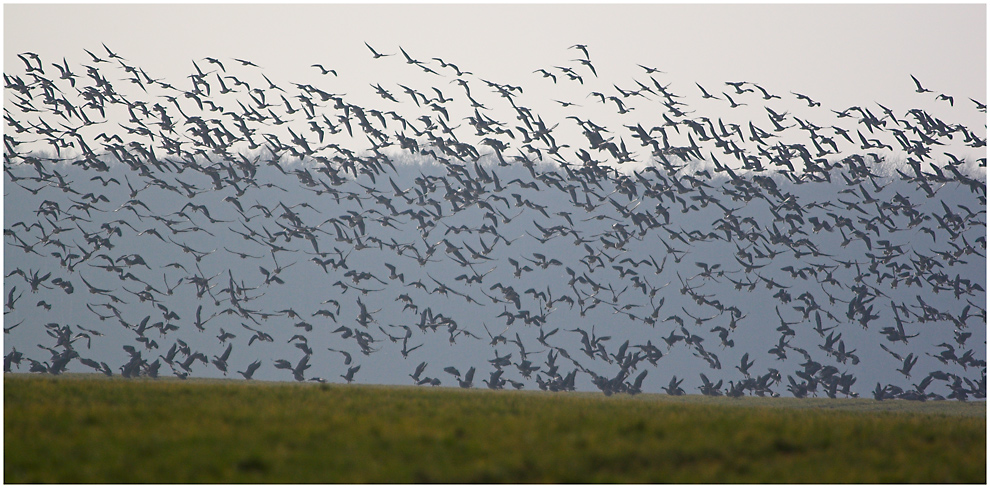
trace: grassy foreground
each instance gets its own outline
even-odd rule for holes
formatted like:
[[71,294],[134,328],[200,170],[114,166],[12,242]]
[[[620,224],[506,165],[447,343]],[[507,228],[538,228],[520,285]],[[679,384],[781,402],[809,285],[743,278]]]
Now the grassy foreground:
[[474,482],[491,483],[572,482],[673,483],[861,483],[986,483],[986,403],[849,400],[676,397],[650,395],[605,397],[599,394],[530,392],[216,381],[142,380],[4,375],[4,483],[201,483],[355,483]]

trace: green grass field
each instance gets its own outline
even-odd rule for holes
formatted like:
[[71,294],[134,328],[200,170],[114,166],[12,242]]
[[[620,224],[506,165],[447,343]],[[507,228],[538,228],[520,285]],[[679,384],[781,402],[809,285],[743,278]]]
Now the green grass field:
[[605,397],[599,394],[467,390],[440,388],[324,385],[229,381],[131,380],[73,376],[8,375],[4,376],[4,482],[9,483],[245,483],[361,483],[470,482],[493,483],[581,482],[662,483],[888,483],[986,483],[986,403],[806,399],[674,397],[651,395]]

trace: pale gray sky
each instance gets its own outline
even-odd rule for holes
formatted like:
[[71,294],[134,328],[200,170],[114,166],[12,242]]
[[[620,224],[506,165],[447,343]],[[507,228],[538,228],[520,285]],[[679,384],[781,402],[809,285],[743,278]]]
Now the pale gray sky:
[[[985,138],[986,118],[969,99],[986,102],[986,6],[982,4],[762,4],[356,4],[8,4],[4,6],[4,63],[18,72],[24,68],[17,53],[36,52],[49,68],[64,57],[82,76],[91,60],[83,48],[105,57],[103,43],[151,76],[187,91],[194,60],[202,70],[217,69],[202,58],[219,58],[231,72],[261,84],[257,71],[249,73],[231,58],[249,59],[277,84],[306,83],[346,96],[350,103],[383,106],[371,84],[380,83],[393,94],[404,97],[398,82],[427,93],[435,86],[449,95],[461,92],[450,69],[443,70],[433,58],[440,58],[489,81],[526,87],[518,102],[554,121],[575,114],[610,128],[639,123],[646,127],[662,123],[660,105],[643,103],[635,112],[620,118],[611,102],[600,104],[588,93],[637,88],[636,82],[653,85],[640,64],[666,72],[652,75],[701,114],[745,125],[751,120],[767,122],[761,99],[731,111],[724,100],[702,100],[696,82],[715,95],[733,90],[725,81],[753,81],[785,99],[768,103],[817,124],[830,123],[831,111],[880,103],[903,117],[912,108],[921,108],[950,123],[963,124]],[[426,62],[444,76],[438,78],[404,62],[399,46],[414,58]],[[583,56],[574,44],[586,44],[599,78],[574,60]],[[584,84],[568,80],[555,66],[573,67],[584,76]],[[950,148],[959,158],[984,158],[983,149]],[[803,93],[824,104],[813,112],[789,92]],[[556,84],[533,71],[542,68],[555,72],[560,79]],[[934,93],[917,94],[911,76],[915,76]],[[319,75],[314,62],[337,71],[338,77]],[[563,124],[558,133],[578,136],[576,124]],[[391,56],[374,60],[364,42]],[[955,97],[954,107],[934,98],[941,92]],[[474,96],[499,105],[497,94]],[[583,106],[562,108],[551,100],[561,100]],[[472,112],[451,114],[461,121]]]
[[210,56],[222,59],[248,58],[287,81],[298,75],[314,78],[311,64],[318,63],[337,69],[342,92],[352,91],[394,68],[396,63],[373,63],[364,40],[383,53],[397,53],[399,44],[418,60],[439,57],[482,75],[530,87],[534,69],[566,63],[580,53],[566,48],[576,43],[587,44],[597,71],[610,81],[643,77],[637,63],[659,68],[685,92],[696,81],[715,90],[722,81],[750,80],[784,92],[792,90],[845,107],[871,99],[893,105],[914,103],[912,73],[928,87],[966,101],[970,97],[983,101],[986,91],[986,4],[811,4],[433,4],[303,4],[299,5],[217,4],[4,4],[4,64],[21,64],[15,54],[29,50],[53,62],[65,56],[72,63],[89,62],[83,48],[102,54],[102,41],[153,76],[184,77],[192,68],[190,60]]
[[[534,108],[550,125],[561,123],[554,135],[573,147],[561,156],[572,160],[584,137],[566,137],[577,125],[563,119],[574,112],[605,125],[637,151],[638,145],[621,125],[640,123],[646,127],[663,124],[664,108],[655,100],[627,99],[637,110],[621,118],[613,105],[598,103],[588,92],[636,88],[636,82],[653,84],[639,64],[665,71],[653,77],[683,97],[695,115],[769,126],[762,99],[749,93],[746,107],[732,110],[724,100],[703,100],[697,82],[716,95],[734,92],[725,81],[751,81],[784,98],[770,105],[825,126],[838,123],[831,111],[861,105],[880,113],[874,103],[883,103],[901,117],[909,109],[922,108],[951,123],[961,123],[985,139],[985,114],[976,110],[969,97],[986,103],[986,5],[717,5],[615,4],[291,5],[231,4],[98,5],[8,4],[4,6],[4,72],[23,75],[24,65],[16,54],[30,51],[40,56],[50,79],[59,75],[52,65],[64,59],[82,77],[91,61],[84,48],[105,59],[104,44],[152,77],[188,91],[194,60],[203,71],[217,69],[203,58],[219,58],[229,72],[267,89],[258,71],[241,66],[232,58],[242,58],[260,65],[264,74],[292,94],[291,83],[313,84],[358,106],[400,110],[416,110],[398,83],[429,93],[432,86],[459,100],[451,106],[451,126],[461,124],[460,134],[472,132],[462,118],[472,113],[452,73],[431,58],[441,58],[482,79],[525,87],[514,103]],[[419,358],[400,360],[392,344],[385,344],[387,353],[366,362],[361,381],[397,382]],[[335,296],[324,272],[301,256],[286,259],[303,261],[286,273],[302,286]],[[743,350],[761,354],[758,368],[782,367],[764,354],[766,334],[748,334],[753,343],[722,353],[728,374]],[[488,367],[464,346],[448,347],[440,335],[440,346],[454,356],[433,361],[431,376],[447,365]],[[473,96],[495,108],[490,116],[511,125],[519,125],[503,100],[473,78]],[[166,103],[157,88],[147,95],[126,81],[122,68],[102,64],[116,89],[151,103]],[[208,274],[236,269],[239,279],[257,272],[229,255],[220,253],[203,261]],[[775,302],[747,300],[753,324],[776,324]],[[458,269],[409,268],[408,273],[429,283],[428,271],[450,283]],[[351,262],[356,268],[384,272],[375,253],[357,253]],[[273,309],[312,296],[272,292],[264,305]],[[29,197],[6,215],[12,219],[39,219]],[[335,381],[341,367],[337,357],[320,355],[318,369]],[[238,216],[215,192],[199,198],[228,213],[217,217],[231,221]],[[114,253],[153,251],[147,238],[127,240]],[[237,330],[240,345],[249,337],[234,318],[221,317],[210,326]],[[444,299],[442,310],[471,318],[475,307]],[[966,190],[951,187],[939,197],[973,206]],[[223,348],[212,336],[185,328],[181,334],[192,334],[219,355]],[[443,75],[430,75],[404,61],[398,47]],[[599,78],[575,60],[584,56],[573,45],[586,44]],[[504,256],[526,255],[541,249],[525,238]],[[858,390],[865,393],[881,374],[865,366]],[[390,300],[378,317],[386,326],[401,314]],[[155,207],[176,210],[181,205],[162,189]],[[790,92],[804,93],[824,104],[816,110],[806,108]],[[584,84],[568,80],[555,66],[570,66],[583,75]],[[564,243],[556,252],[576,262],[583,249]],[[380,83],[403,103],[382,101],[371,85]],[[661,369],[649,379],[654,392],[675,370]],[[985,147],[951,149],[961,157],[985,157]],[[238,346],[235,369],[243,367],[256,351]],[[186,243],[201,250],[218,247],[214,240],[201,236]],[[561,271],[540,274],[546,281],[534,287],[567,281]],[[314,199],[306,193],[280,194],[272,190],[263,198]],[[346,296],[342,318],[354,318],[354,292]],[[71,297],[78,311],[93,321],[81,304],[89,297],[82,291]],[[611,223],[591,220],[583,226],[591,236]],[[552,69],[559,78],[556,85],[533,70]],[[916,94],[912,74],[935,93]],[[59,323],[73,320],[68,305],[56,312]],[[858,325],[845,326],[847,342],[855,344]],[[902,287],[897,301],[912,301],[914,290]],[[391,56],[374,60],[364,42]],[[534,230],[520,218],[511,235]],[[314,63],[336,70],[339,76],[321,76]],[[173,256],[164,251],[156,255],[156,270]],[[507,278],[512,269],[503,265],[490,280]],[[953,95],[955,106],[935,100],[936,93]],[[616,321],[612,310],[596,310],[603,321]],[[568,327],[576,312],[562,312],[561,327]],[[583,105],[580,109],[558,107],[552,99]],[[978,265],[963,271],[985,275],[985,259]],[[181,314],[188,321],[197,303],[188,302]],[[117,130],[114,122],[80,130]],[[680,269],[697,273],[693,255]],[[283,379],[267,362],[263,375]],[[6,266],[40,267],[26,259]],[[807,333],[804,346],[812,349],[817,338]],[[473,223],[463,214],[448,225]],[[88,181],[83,175],[66,172],[70,180]],[[708,249],[699,260],[724,253]],[[688,372],[695,382],[698,364],[692,364]],[[346,145],[357,150],[364,140],[356,139]],[[234,104],[213,91],[212,100]],[[99,190],[126,196],[123,188]],[[878,351],[863,346],[864,359]],[[280,348],[296,352],[279,336]],[[630,255],[656,251],[645,246]],[[299,307],[310,313],[316,305],[308,303]],[[948,294],[938,298],[959,306]],[[682,308],[672,297],[668,309]],[[566,341],[576,342],[576,333],[568,332]],[[116,357],[120,346],[108,340]],[[888,367],[885,382],[897,373]],[[307,128],[303,116],[293,122]],[[937,212],[939,202],[925,201]],[[683,225],[707,224],[693,219]],[[32,347],[39,340],[22,341]]]

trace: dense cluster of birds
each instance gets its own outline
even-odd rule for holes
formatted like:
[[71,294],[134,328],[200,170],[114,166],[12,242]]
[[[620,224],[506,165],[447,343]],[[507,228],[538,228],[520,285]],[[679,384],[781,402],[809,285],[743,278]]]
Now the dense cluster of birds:
[[[985,148],[985,137],[919,108],[900,113],[881,105],[830,109],[802,93],[774,93],[757,83],[733,81],[710,91],[697,82],[690,92],[723,110],[764,106],[766,118],[742,123],[702,116],[649,65],[634,85],[591,91],[585,100],[552,100],[560,108],[594,106],[622,124],[610,128],[575,114],[549,122],[523,103],[523,87],[489,81],[440,58],[419,61],[405,51],[386,54],[366,44],[370,61],[416,71],[423,83],[370,83],[380,102],[358,104],[330,89],[338,71],[314,64],[318,84],[277,83],[251,60],[203,58],[182,84],[170,85],[103,45],[78,66],[22,52],[23,73],[5,73],[5,372],[93,371],[127,377],[238,375],[249,380],[263,367],[271,379],[351,382],[377,368],[386,382],[475,387],[479,368],[487,388],[598,389],[607,394],[661,391],[673,394],[859,397],[856,379],[896,373],[914,384],[875,380],[874,399],[986,398],[985,338],[986,158],[957,158],[950,147]],[[535,70],[533,83],[602,85],[586,45],[567,51],[574,60]],[[933,101],[964,109],[940,93]],[[920,98],[931,92],[912,76]],[[697,387],[681,387],[689,375],[700,380]],[[649,112],[650,122],[631,118]]]

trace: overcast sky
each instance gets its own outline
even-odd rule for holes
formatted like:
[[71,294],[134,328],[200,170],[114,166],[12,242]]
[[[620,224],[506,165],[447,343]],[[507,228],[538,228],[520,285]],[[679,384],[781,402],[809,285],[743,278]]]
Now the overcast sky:
[[685,91],[696,81],[720,91],[724,81],[753,81],[783,92],[795,91],[845,107],[871,99],[894,106],[916,104],[912,73],[929,88],[967,102],[969,97],[984,101],[986,90],[986,8],[985,4],[931,5],[909,4],[850,5],[642,4],[490,4],[417,5],[321,4],[285,5],[243,4],[112,4],[104,5],[6,4],[4,22],[4,65],[21,64],[15,54],[31,50],[52,63],[66,56],[71,63],[90,62],[83,47],[101,55],[103,42],[154,77],[182,78],[192,70],[190,60],[206,57],[249,59],[285,80],[313,76],[313,62],[338,70],[341,93],[367,88],[367,80],[395,78],[383,75],[402,63],[401,55],[372,63],[365,40],[382,53],[398,53],[398,45],[418,59],[442,58],[483,77],[529,86],[535,69],[568,63],[580,53],[567,47],[585,43],[598,72],[610,81],[644,75],[637,63],[661,69]]
[[[749,81],[785,98],[779,101],[782,108],[807,119],[791,91],[823,101],[812,120],[826,126],[837,122],[831,111],[880,102],[902,116],[909,108],[924,108],[952,123],[962,123],[985,139],[985,117],[968,99],[986,102],[986,6],[981,4],[946,5],[588,5],[469,4],[447,5],[61,5],[9,4],[4,6],[4,72],[23,75],[24,67],[17,53],[38,53],[50,78],[59,77],[52,63],[65,62],[82,77],[91,59],[84,49],[106,59],[107,47],[152,77],[190,90],[189,73],[218,69],[203,58],[221,59],[228,73],[260,79],[258,72],[240,66],[233,58],[249,60],[276,84],[311,83],[363,107],[415,108],[397,83],[409,84],[426,93],[432,86],[459,97],[450,125],[462,123],[461,133],[472,131],[460,117],[471,113],[449,68],[441,69],[437,57],[482,79],[525,87],[515,103],[531,107],[551,124],[562,123],[555,135],[567,129],[563,116],[575,113],[552,102],[559,99],[598,111],[594,118],[635,144],[621,125],[640,122],[646,127],[662,124],[663,105],[641,103],[629,118],[618,117],[614,105],[598,103],[588,92],[635,88],[635,82],[652,84],[642,65],[664,71],[652,76],[685,98],[698,115],[768,123],[761,99],[749,93],[749,106],[736,111],[723,100],[703,100],[695,82],[717,95],[733,91],[726,81]],[[101,64],[101,71],[130,96],[146,96],[127,82],[121,68]],[[953,187],[940,193],[940,198],[973,206],[966,191]],[[475,96],[484,103],[501,101],[479,81],[472,80]],[[751,322],[775,323],[774,306],[752,312]],[[400,54],[399,48],[442,74],[427,75]],[[570,66],[583,75],[583,84],[567,80],[555,66]],[[372,86],[381,83],[405,104],[383,101]],[[574,44],[585,45],[598,77],[576,60],[585,56]],[[985,147],[952,149],[957,155],[985,157]],[[385,372],[378,376],[367,367],[361,380],[395,382]],[[725,353],[727,367],[749,348],[740,341],[739,351]],[[227,255],[218,270],[239,269],[242,263]],[[504,253],[508,256],[541,250],[524,244]],[[934,93],[917,94],[911,76],[915,76]],[[188,244],[205,249],[219,246],[206,237]],[[19,219],[38,218],[30,204],[20,209]],[[538,69],[556,70],[557,84],[534,72]],[[572,146],[568,159],[583,142],[580,135],[575,139],[558,137]],[[517,126],[510,114],[491,112],[493,118]],[[159,89],[147,95],[147,103],[164,103]],[[953,107],[934,98],[940,92],[956,98]],[[272,293],[270,307],[279,307],[288,296]],[[382,273],[376,256],[361,265]],[[162,189],[161,206],[179,205]],[[365,42],[390,57],[375,60]],[[320,74],[313,64],[336,70],[337,76]],[[305,273],[325,278],[311,262]],[[147,252],[144,241],[132,240],[128,244]],[[866,392],[867,382],[880,379],[865,376],[858,390]],[[196,303],[189,303],[181,315],[189,318]],[[223,205],[217,193],[200,199],[217,197],[210,209]],[[203,336],[212,348],[223,348],[212,337]],[[290,273],[308,278],[299,264]],[[388,325],[390,309],[377,316]],[[109,122],[91,130],[117,129]],[[683,266],[696,273],[693,257]],[[772,364],[761,351],[761,368]],[[235,320],[227,324],[246,337]],[[846,336],[851,345],[857,331],[853,328]],[[914,290],[901,289],[909,301]],[[512,271],[505,266],[492,277]],[[612,321],[614,313],[598,310]],[[247,362],[239,355],[237,369]],[[155,257],[172,259],[165,251]],[[522,235],[522,221],[514,235]],[[79,292],[75,300],[90,298]]]

